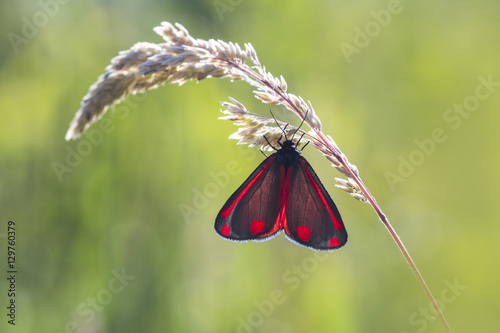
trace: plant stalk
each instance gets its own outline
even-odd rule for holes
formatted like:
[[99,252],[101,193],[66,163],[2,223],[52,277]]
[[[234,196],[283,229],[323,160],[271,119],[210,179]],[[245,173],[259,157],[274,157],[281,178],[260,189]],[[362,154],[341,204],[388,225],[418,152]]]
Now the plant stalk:
[[448,333],[452,333],[451,329],[446,320],[434,297],[431,292],[424,279],[403,243],[385,215],[368,189],[362,181],[360,177],[351,170],[348,163],[341,159],[341,162],[354,180],[358,185],[365,196],[388,231],[398,247],[419,283],[423,289],[433,308],[443,326]]
[[[403,243],[378,204],[373,196],[363,182],[359,176],[351,167],[344,156],[339,152],[337,148],[332,146],[326,136],[320,131],[310,126],[313,129],[319,140],[329,151],[334,156],[338,159],[350,176],[356,183],[388,231],[403,255],[407,263],[424,291],[440,321],[447,332],[452,333],[451,329],[424,279]],[[296,109],[295,105],[287,97],[285,93],[266,80],[260,75],[245,65],[239,65],[231,62],[231,65],[274,91],[280,98],[282,103],[288,108],[292,110],[298,115],[304,119],[300,110]]]

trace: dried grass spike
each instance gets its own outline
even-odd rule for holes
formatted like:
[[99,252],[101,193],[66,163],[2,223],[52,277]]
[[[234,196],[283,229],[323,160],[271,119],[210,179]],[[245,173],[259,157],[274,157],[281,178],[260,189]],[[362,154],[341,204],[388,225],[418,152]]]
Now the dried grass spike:
[[[113,58],[106,70],[91,87],[83,99],[66,135],[67,140],[78,137],[92,122],[100,118],[109,107],[119,102],[128,95],[152,89],[166,83],[177,83],[182,84],[190,80],[201,80],[211,77],[227,77],[232,80],[243,80],[255,88],[255,96],[266,103],[282,105],[295,114],[312,129],[307,133],[309,142],[326,156],[336,169],[347,176],[347,180],[338,180],[339,187],[360,201],[369,202],[403,254],[407,262],[423,288],[441,322],[448,332],[451,331],[438,305],[410,256],[387,218],[359,176],[356,166],[349,163],[346,157],[331,138],[322,133],[320,121],[309,100],[307,104],[300,96],[287,93],[287,84],[283,77],[275,77],[260,64],[252,44],[246,43],[244,51],[236,43],[213,40],[194,39],[182,25],[163,22],[153,30],[165,40],[162,44],[137,43],[128,50],[120,52],[117,57]],[[221,119],[231,120],[240,128],[229,137],[238,140],[238,144],[259,145],[264,149],[271,150],[278,147],[280,142],[289,139],[296,143],[301,135],[291,135],[297,130],[292,126],[285,127],[284,122],[276,121],[277,127],[272,119],[250,112],[240,103],[230,97],[231,102],[221,102],[226,109],[221,111],[224,115]],[[304,134],[305,130],[298,130],[298,134]],[[246,64],[246,60],[252,62],[251,66]]]
[[367,202],[368,200],[354,180],[351,178],[347,178],[347,180],[346,180],[339,178],[335,178],[335,179],[338,183],[340,183],[335,186],[347,192],[352,196],[358,200],[362,201],[363,202]]
[[287,89],[287,84],[283,76],[281,74],[280,79],[279,87],[280,89],[283,93],[286,93]]
[[253,47],[250,43],[246,43],[244,44],[245,48],[245,51],[247,58],[255,64],[258,65],[259,63],[257,55],[254,48]]
[[268,92],[258,91],[257,90],[253,92],[256,98],[267,104],[280,104],[280,102],[277,98],[275,94],[267,93]]

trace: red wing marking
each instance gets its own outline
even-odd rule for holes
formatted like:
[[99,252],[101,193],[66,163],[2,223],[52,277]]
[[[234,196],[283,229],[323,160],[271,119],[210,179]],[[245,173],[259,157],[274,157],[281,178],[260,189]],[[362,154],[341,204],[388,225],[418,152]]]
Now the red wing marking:
[[226,223],[221,230],[222,231],[220,231],[223,235],[228,236],[230,231],[230,228]]
[[285,166],[281,164],[280,169],[280,198],[279,202],[280,210],[277,220],[277,224],[281,230],[286,224],[286,212],[288,204],[289,191],[291,179],[291,173],[289,169],[286,175]]
[[298,237],[304,241],[308,241],[310,237],[311,233],[311,229],[309,227],[305,226],[300,226],[295,229]]
[[261,233],[264,229],[266,225],[266,224],[264,221],[256,220],[254,221],[253,221],[250,227],[251,233],[255,235]]
[[329,247],[335,247],[340,245],[340,240],[336,237],[332,237],[334,238],[331,238],[329,243]]
[[323,206],[327,209],[330,215],[333,222],[334,226],[335,229],[340,230],[344,229],[343,224],[342,222],[338,221],[335,217],[326,200],[322,192],[315,181],[306,167],[305,160],[306,159],[302,159],[300,162],[304,171],[306,174],[309,180],[313,185],[322,202]]
[[249,190],[253,185],[260,177],[263,173],[270,165],[272,161],[271,158],[269,162],[269,163],[265,165],[265,166],[252,180],[242,191],[238,196],[227,209],[223,209],[221,212],[221,216],[225,219],[229,217],[235,206],[247,193]]

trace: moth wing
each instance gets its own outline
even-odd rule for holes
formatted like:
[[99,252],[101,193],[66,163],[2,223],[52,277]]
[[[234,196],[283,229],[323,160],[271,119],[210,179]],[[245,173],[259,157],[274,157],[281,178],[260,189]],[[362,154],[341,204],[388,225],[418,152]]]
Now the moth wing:
[[224,205],[216,217],[215,226],[215,231],[222,237],[229,240],[238,241],[247,241],[249,240],[260,241],[266,240],[274,236],[281,230],[281,226],[278,220],[278,216],[280,212],[281,201],[280,196],[280,187],[284,177],[282,163],[276,160],[276,153],[265,159],[246,180],[231,196]]
[[285,212],[286,218],[284,222],[284,230],[287,237],[297,244],[317,250],[323,251],[334,250],[344,246],[347,242],[347,233],[340,214],[334,202],[314,171],[310,165],[304,157],[300,156],[297,163],[293,163],[288,171],[286,182],[285,190],[288,200],[285,205]]

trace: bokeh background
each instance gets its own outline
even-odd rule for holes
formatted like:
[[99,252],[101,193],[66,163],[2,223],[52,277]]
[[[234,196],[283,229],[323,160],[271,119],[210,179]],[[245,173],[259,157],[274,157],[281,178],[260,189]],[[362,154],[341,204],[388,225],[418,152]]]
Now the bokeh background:
[[[181,22],[195,38],[214,38],[241,43],[251,42],[268,71],[286,78],[290,91],[311,101],[323,123],[324,132],[331,135],[359,172],[409,249],[455,332],[500,332],[499,200],[500,44],[500,3],[494,0],[470,1],[299,1],[273,2],[261,0],[118,1],[23,0],[1,2],[0,99],[0,330],[4,332],[284,332],[445,332],[430,310],[427,300],[398,250],[369,205],[358,202],[334,186],[338,173],[312,146],[303,151],[336,201],[348,229],[350,241],[344,249],[325,254],[293,245],[281,235],[268,242],[239,244],[221,240],[213,230],[214,217],[227,199],[264,157],[256,149],[238,146],[227,138],[237,128],[229,122],[218,120],[221,101],[233,95],[255,113],[268,114],[268,106],[257,101],[246,83],[212,79],[180,86],[170,85],[130,98],[105,115],[105,132],[98,121],[80,140],[65,142],[64,135],[84,95],[116,54],[139,41],[162,42],[152,29],[162,21]],[[17,307],[16,326],[7,325],[7,221],[16,221]],[[272,108],[283,120],[298,123],[279,108]],[[237,171],[227,177],[227,167],[237,165]],[[442,131],[437,142],[432,133]]]

